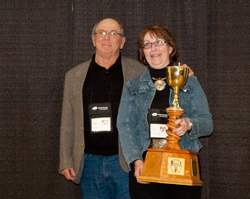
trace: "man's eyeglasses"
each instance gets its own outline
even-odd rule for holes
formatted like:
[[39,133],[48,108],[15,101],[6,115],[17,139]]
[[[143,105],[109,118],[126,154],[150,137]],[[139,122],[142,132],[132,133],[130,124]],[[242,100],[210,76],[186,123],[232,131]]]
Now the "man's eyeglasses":
[[147,49],[151,48],[153,44],[157,47],[163,46],[166,42],[161,40],[156,40],[158,41],[152,42],[153,43],[147,42],[143,43],[142,47],[145,49]]
[[99,37],[104,37],[108,34],[110,37],[114,37],[119,36],[117,35],[123,36],[123,35],[115,31],[106,31],[103,30],[93,33]]

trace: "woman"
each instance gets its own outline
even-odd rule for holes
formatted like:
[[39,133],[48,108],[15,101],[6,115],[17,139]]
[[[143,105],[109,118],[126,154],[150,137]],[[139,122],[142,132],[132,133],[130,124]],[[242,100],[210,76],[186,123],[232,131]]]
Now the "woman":
[[[162,148],[167,141],[164,139],[153,139],[154,131],[152,127],[154,123],[166,124],[166,118],[164,115],[165,109],[171,105],[173,100],[173,89],[169,87],[166,81],[166,66],[171,65],[176,56],[177,48],[175,40],[171,34],[164,26],[158,25],[152,25],[143,30],[138,36],[139,56],[140,61],[149,67],[142,75],[127,82],[120,105],[117,124],[123,153],[130,170],[129,176],[130,180],[130,192],[131,198],[139,199],[140,198],[176,198],[186,198],[200,198],[201,192],[201,187],[197,186],[186,186],[144,182],[137,180],[143,168],[143,162],[145,158],[146,151],[149,147]],[[185,111],[184,115],[179,119],[175,121],[175,126],[180,125],[174,132],[182,138],[179,143],[183,149],[198,152],[202,147],[198,137],[211,135],[213,127],[212,118],[209,109],[206,97],[196,77],[190,76],[185,86],[180,90],[179,97],[179,104]],[[163,116],[156,119],[152,117],[155,115]]]

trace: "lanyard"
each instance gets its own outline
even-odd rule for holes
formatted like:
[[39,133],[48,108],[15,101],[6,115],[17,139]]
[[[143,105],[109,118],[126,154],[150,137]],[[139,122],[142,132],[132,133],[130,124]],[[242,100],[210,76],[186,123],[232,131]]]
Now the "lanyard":
[[[109,103],[111,100],[111,95],[113,88],[112,74],[106,75],[106,73],[110,73],[110,71],[108,70],[104,71],[102,68],[101,70],[99,69],[97,70],[100,70],[101,75],[104,76],[106,77],[104,78],[109,78],[109,88],[108,101]],[[93,68],[90,72],[92,73],[90,73],[91,77],[91,87],[90,92],[91,90],[90,95],[90,103],[93,103],[93,95],[94,87],[94,83],[96,83],[94,72]],[[100,67],[102,66],[97,66]]]

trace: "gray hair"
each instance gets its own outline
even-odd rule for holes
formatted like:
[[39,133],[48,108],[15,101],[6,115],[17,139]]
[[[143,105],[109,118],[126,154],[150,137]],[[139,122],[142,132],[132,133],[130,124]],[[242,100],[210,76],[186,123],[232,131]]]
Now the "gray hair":
[[[115,20],[116,21],[117,21],[120,27],[120,30],[123,37],[124,35],[124,30],[123,26],[119,21]],[[102,20],[100,21],[94,25],[92,32],[92,36],[93,34],[94,36],[95,30],[97,26]],[[114,19],[113,18],[113,20],[114,20]]]

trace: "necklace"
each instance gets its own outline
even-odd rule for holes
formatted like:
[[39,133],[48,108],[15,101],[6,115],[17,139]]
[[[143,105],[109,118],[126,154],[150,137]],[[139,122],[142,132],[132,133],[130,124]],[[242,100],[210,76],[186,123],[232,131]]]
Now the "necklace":
[[166,82],[163,80],[167,79],[167,77],[163,78],[156,78],[152,77],[153,80],[157,80],[154,82],[154,85],[156,89],[156,90],[161,91],[166,87]]

